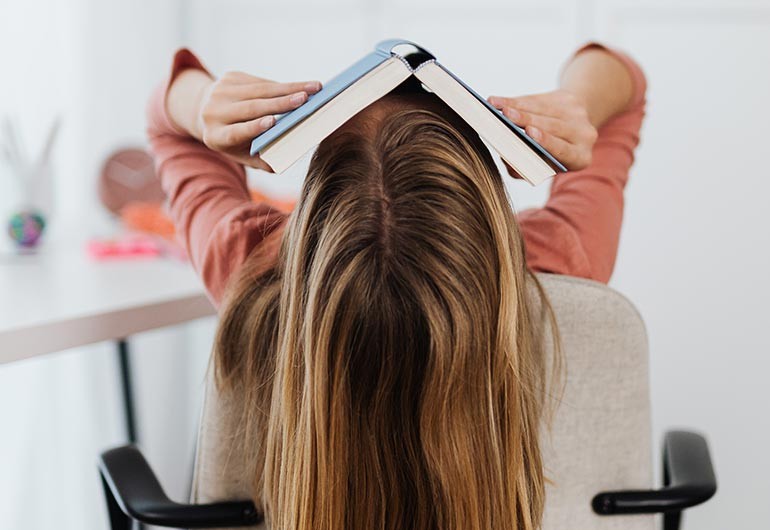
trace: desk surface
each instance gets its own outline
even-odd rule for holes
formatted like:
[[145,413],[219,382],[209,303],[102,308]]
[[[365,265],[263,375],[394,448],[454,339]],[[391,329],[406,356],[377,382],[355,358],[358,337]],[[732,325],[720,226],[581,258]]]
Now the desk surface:
[[184,322],[216,313],[206,297],[201,284],[189,264],[173,259],[145,259],[96,262],[87,257],[81,247],[64,250],[44,250],[40,254],[27,256],[5,256],[0,259],[0,364],[101,341],[120,338],[139,332]]

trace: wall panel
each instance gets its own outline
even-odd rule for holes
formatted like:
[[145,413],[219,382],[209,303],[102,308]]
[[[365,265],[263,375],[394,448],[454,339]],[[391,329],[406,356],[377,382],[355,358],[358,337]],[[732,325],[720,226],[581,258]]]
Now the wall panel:
[[676,2],[671,7],[606,4],[600,7],[599,32],[631,51],[642,63],[649,78],[648,117],[627,197],[627,213],[614,284],[639,305],[649,327],[654,421],[657,440],[665,428],[681,425],[694,427],[709,434],[721,489],[713,502],[688,514],[687,526],[712,530],[729,527],[753,526],[770,520],[770,508],[763,499],[770,462],[760,454],[770,442],[770,421],[767,417],[770,338],[767,334],[770,287],[762,272],[770,269],[770,257],[766,199],[770,191],[770,172],[766,165],[767,142],[770,138],[770,71],[770,9],[757,3],[737,5],[713,3],[702,6]]

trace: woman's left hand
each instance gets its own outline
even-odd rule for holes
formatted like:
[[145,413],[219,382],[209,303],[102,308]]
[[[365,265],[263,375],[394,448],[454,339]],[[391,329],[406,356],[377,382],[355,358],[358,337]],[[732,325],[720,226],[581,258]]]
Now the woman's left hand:
[[[585,104],[575,94],[562,89],[550,92],[513,98],[492,96],[488,99],[489,103],[501,110],[506,117],[516,124],[525,129],[526,133],[553,155],[570,170],[577,170],[585,168],[591,163],[593,147],[598,135],[596,128],[591,123]],[[509,167],[509,171],[515,176],[513,170]]]

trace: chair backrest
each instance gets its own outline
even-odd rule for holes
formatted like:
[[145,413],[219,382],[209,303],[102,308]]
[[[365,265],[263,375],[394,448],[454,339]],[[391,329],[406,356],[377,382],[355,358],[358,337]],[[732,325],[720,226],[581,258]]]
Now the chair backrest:
[[[566,379],[550,430],[544,428],[542,438],[546,474],[549,481],[543,530],[585,529],[598,530],[653,530],[655,516],[596,516],[589,502],[598,491],[622,489],[648,489],[652,487],[651,435],[648,378],[648,354],[645,328],[639,313],[627,299],[603,284],[569,277],[541,274],[539,278],[555,311],[561,337]],[[242,455],[235,440],[238,435],[237,406],[232,397],[219,395],[209,377],[199,436],[192,500],[197,503],[251,497],[250,478]]]
[[599,530],[651,530],[655,525],[655,515],[599,516],[593,513],[590,503],[596,493],[613,489],[652,489],[651,431],[648,374],[648,347],[644,324],[637,310],[625,297],[603,284],[565,276],[538,275],[555,312],[562,344],[566,381],[549,433],[545,429],[541,438],[546,475],[552,482],[547,488],[543,530],[562,530],[568,528]]

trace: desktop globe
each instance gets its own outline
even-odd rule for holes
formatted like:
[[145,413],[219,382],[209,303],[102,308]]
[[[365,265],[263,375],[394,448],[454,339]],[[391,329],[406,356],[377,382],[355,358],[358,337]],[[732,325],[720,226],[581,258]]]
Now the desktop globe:
[[27,249],[35,248],[40,241],[46,225],[45,220],[42,214],[34,210],[25,210],[13,214],[8,221],[8,234],[17,246]]

